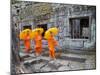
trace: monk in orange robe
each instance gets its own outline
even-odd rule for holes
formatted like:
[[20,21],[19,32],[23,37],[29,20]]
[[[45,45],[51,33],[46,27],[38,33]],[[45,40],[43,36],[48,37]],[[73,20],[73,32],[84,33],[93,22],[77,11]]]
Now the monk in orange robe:
[[50,32],[51,36],[48,38],[48,42],[49,52],[49,56],[53,59],[55,59],[55,46],[59,45],[57,44],[59,43],[55,40],[52,32]]
[[36,56],[39,56],[41,54],[42,50],[42,36],[39,30],[36,32],[35,40],[34,38],[35,42],[35,50]]
[[25,52],[26,52],[26,53],[30,51],[30,35],[28,31],[24,39]]

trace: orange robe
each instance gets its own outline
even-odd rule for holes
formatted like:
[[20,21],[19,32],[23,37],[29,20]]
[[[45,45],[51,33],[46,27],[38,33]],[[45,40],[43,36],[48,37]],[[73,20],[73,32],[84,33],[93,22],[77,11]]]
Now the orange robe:
[[35,39],[35,51],[37,54],[41,54],[42,50],[42,36],[38,34],[36,34]]
[[49,53],[50,57],[54,59],[55,57],[55,46],[59,45],[58,44],[58,43],[54,38],[53,36],[50,36],[48,40]]
[[27,35],[24,39],[25,51],[25,52],[29,52],[30,50],[30,36]]

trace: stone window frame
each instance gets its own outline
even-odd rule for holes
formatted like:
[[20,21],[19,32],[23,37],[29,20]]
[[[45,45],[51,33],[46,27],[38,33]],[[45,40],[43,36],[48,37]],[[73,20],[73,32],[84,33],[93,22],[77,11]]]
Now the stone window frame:
[[[69,31],[70,35],[70,38],[73,40],[91,40],[91,25],[92,15],[90,14],[86,14],[88,15],[83,15],[79,16],[81,15],[77,16],[78,15],[70,16],[68,17],[68,21],[70,32]],[[89,35],[88,39],[82,38],[71,38],[71,29],[70,22],[70,18],[82,18],[83,17],[89,17]]]

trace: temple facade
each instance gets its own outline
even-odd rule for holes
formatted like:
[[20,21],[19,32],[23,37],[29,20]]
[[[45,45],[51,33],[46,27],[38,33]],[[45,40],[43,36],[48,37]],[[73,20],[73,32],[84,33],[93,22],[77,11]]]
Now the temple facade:
[[[72,49],[75,50],[95,50],[96,40],[96,8],[95,6],[81,5],[67,4],[49,3],[30,2],[19,2],[21,3],[16,4],[18,3],[12,5],[12,18],[13,16],[12,24],[15,25],[16,32],[19,32],[26,28],[33,29],[37,27],[42,27],[44,30],[45,31],[50,28],[53,27],[57,27],[59,29],[59,33],[56,37],[56,41],[57,39],[60,45],[63,49],[64,50]],[[47,41],[44,39],[43,40],[43,46],[45,47],[47,45]],[[44,37],[44,33],[41,35]],[[32,47],[33,45],[35,43],[32,43]]]

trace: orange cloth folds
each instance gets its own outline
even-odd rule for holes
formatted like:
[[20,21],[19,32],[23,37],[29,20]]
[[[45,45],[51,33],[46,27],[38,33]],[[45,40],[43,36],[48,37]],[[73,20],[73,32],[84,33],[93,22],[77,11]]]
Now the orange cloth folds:
[[35,37],[35,50],[37,54],[41,54],[42,50],[42,38],[41,34],[39,34],[37,33]]
[[24,43],[26,52],[29,52],[30,50],[30,36],[27,35],[24,40]]
[[50,36],[48,40],[49,53],[50,57],[54,59],[55,57],[55,46],[59,45],[58,44],[58,43],[54,38],[53,36]]

